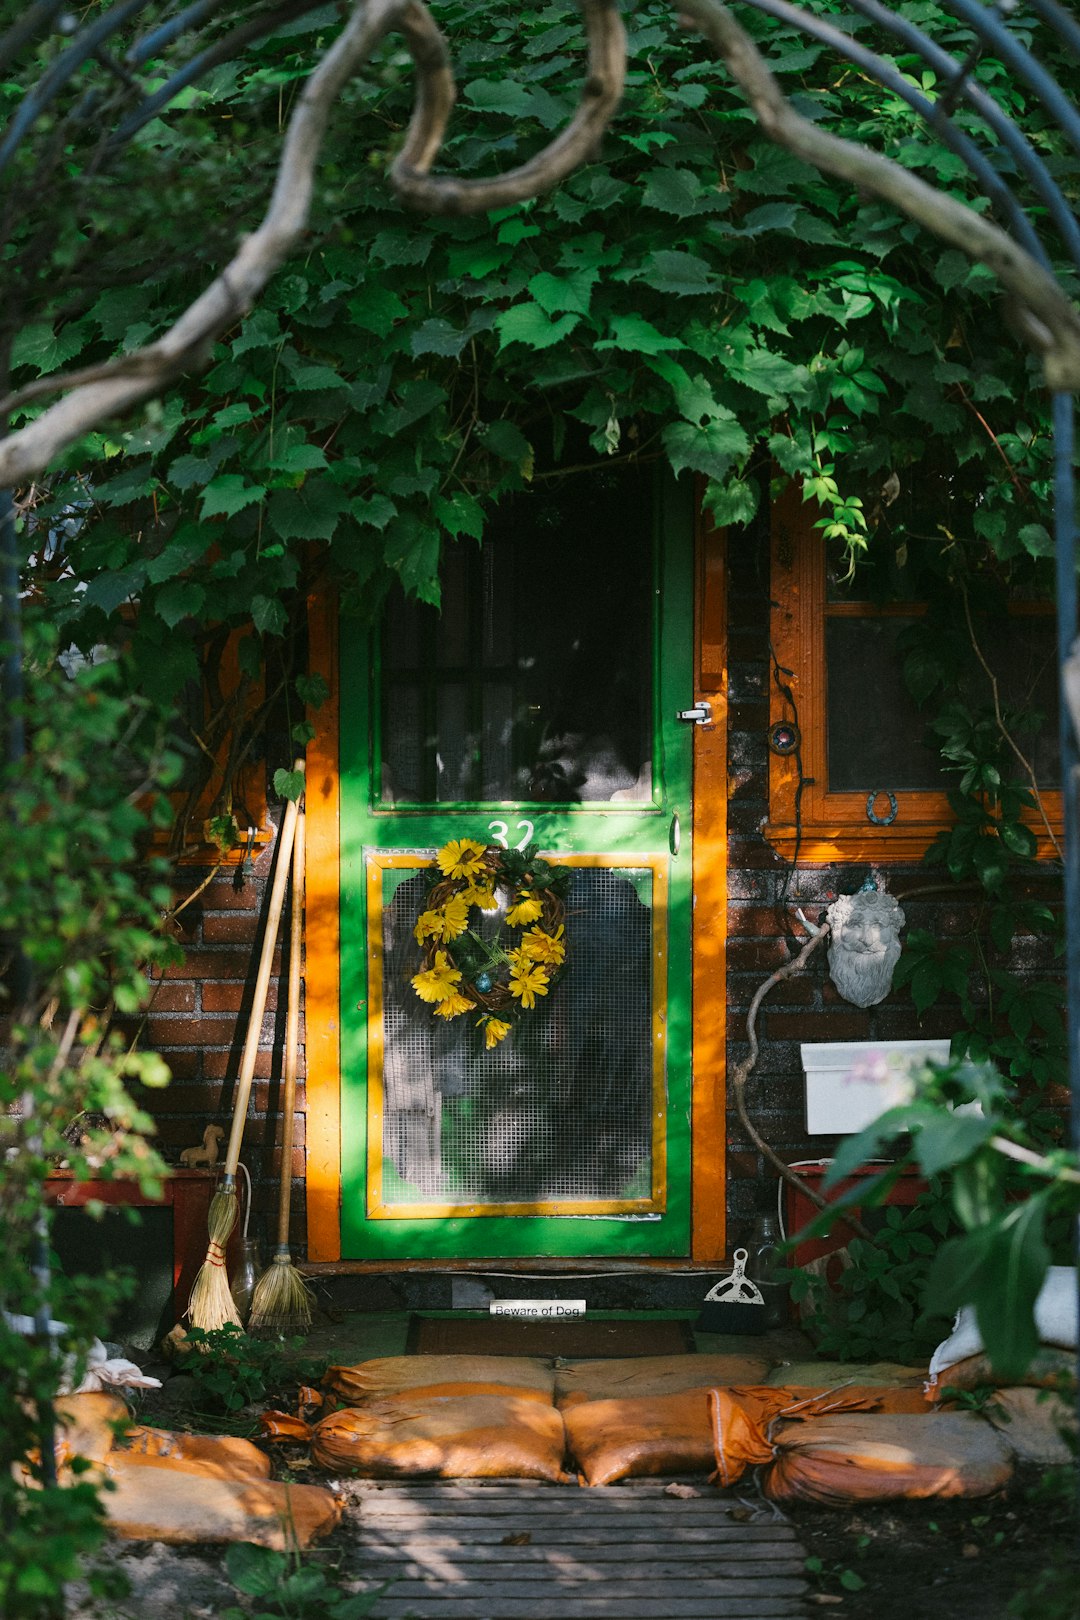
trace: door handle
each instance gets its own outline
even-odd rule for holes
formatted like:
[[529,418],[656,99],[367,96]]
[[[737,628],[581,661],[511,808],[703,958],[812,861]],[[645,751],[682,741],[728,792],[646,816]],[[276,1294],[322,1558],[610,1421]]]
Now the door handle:
[[710,723],[712,719],[712,713],[711,704],[705,700],[697,700],[692,707],[676,712],[675,717],[681,721],[698,725],[705,725]]
[[669,831],[669,849],[672,857],[678,856],[681,842],[681,826],[679,814],[676,810],[672,815]]

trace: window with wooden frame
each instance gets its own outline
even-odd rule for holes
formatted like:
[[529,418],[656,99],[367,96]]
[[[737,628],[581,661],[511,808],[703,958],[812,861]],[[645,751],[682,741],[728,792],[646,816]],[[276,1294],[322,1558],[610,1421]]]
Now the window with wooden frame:
[[[780,854],[803,861],[906,861],[920,858],[940,830],[955,819],[946,795],[959,784],[926,734],[934,711],[916,705],[904,676],[914,626],[926,622],[927,604],[902,591],[872,595],[858,579],[843,581],[814,523],[820,512],[792,484],[772,508],[769,816],[765,834]],[[1057,757],[1055,633],[1051,602],[1016,599],[994,628],[981,627],[971,676],[973,701],[992,704],[993,686],[982,659],[996,678],[999,705],[1040,711],[1044,722],[1037,737],[1023,736],[1023,752],[1035,770],[1043,808],[1056,836],[1062,817]],[[1039,855],[1055,853],[1039,814],[1025,815],[1037,837]]]
[[269,708],[263,671],[245,672],[240,654],[242,632],[221,627],[210,631],[200,651],[199,678],[191,682],[177,710],[175,742],[187,760],[183,775],[169,796],[175,814],[172,827],[157,834],[157,847],[182,865],[237,865],[268,843],[274,833],[268,815],[264,734]]

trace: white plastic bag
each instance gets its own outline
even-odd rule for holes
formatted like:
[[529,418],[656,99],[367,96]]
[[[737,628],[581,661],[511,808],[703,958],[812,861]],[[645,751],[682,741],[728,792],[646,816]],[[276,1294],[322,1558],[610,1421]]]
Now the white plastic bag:
[[[1040,1343],[1067,1349],[1078,1347],[1078,1282],[1076,1268],[1068,1266],[1050,1267],[1035,1306],[1035,1321]],[[963,1306],[956,1316],[952,1333],[934,1352],[928,1367],[932,1384],[946,1369],[983,1351],[984,1343],[978,1328],[974,1306]]]

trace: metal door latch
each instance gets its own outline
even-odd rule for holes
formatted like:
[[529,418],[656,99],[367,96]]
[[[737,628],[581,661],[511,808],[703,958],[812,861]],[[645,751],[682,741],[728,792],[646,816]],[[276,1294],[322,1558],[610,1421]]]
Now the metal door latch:
[[709,724],[712,719],[712,712],[711,705],[708,701],[702,700],[697,702],[690,708],[676,712],[676,718],[681,721],[701,725]]

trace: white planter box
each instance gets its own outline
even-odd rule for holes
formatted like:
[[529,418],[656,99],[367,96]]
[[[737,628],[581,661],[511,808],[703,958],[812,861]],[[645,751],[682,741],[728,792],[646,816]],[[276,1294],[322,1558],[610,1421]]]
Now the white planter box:
[[[907,1100],[906,1075],[911,1061],[947,1061],[951,1047],[948,1039],[922,1040],[802,1044],[800,1050],[805,1077],[807,1134],[852,1134],[861,1130],[886,1109]],[[881,1072],[883,1058],[886,1072]]]

